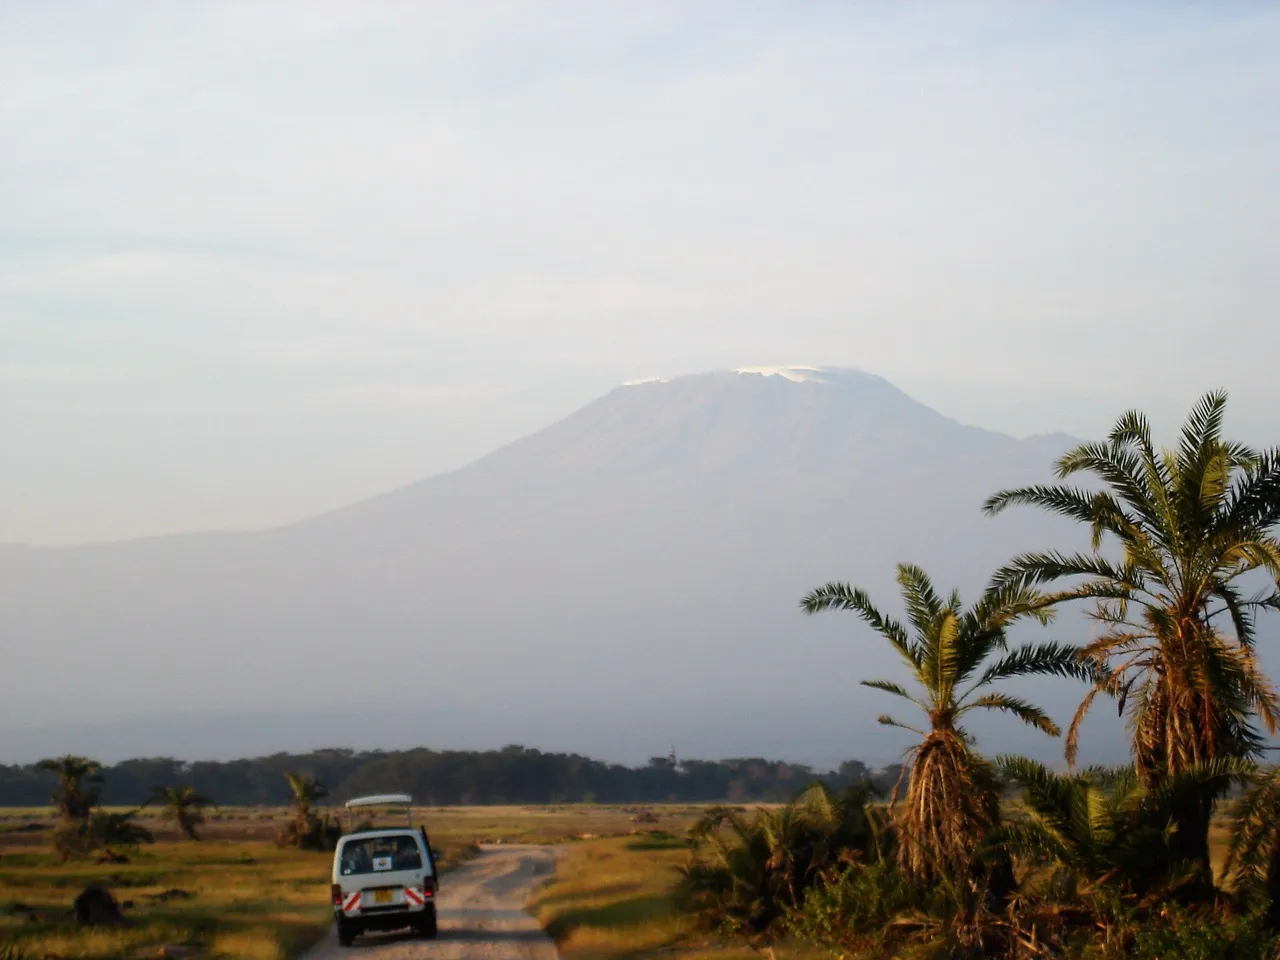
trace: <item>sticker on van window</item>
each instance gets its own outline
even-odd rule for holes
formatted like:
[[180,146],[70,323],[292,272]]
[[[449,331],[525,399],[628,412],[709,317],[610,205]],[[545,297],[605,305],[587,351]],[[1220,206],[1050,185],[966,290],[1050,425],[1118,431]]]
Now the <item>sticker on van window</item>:
[[392,857],[387,856],[383,857],[373,857],[373,867],[374,871],[390,871],[392,868]]

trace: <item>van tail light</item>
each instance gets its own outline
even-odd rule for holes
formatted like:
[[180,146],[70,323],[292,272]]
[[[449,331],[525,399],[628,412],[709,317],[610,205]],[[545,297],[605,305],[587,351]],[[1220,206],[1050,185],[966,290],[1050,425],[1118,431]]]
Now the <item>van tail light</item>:
[[332,901],[335,906],[341,906],[343,901],[343,895],[341,886],[337,884],[331,884],[331,893]]

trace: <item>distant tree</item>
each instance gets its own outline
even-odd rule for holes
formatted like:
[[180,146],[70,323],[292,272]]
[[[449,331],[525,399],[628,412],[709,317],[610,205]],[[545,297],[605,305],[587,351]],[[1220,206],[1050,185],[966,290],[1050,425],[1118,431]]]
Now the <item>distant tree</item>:
[[41,760],[36,766],[40,770],[54,774],[58,780],[52,798],[64,822],[86,821],[100,798],[103,781],[101,764],[89,758],[69,754],[61,757]]
[[314,805],[328,796],[328,791],[318,778],[288,771],[285,776],[291,792],[291,799],[290,804],[294,809],[296,818],[303,820],[309,819],[313,814]]
[[150,801],[162,806],[162,816],[173,821],[178,829],[181,836],[190,840],[200,840],[195,829],[205,822],[204,809],[212,804],[212,800],[196,791],[190,784],[176,787],[154,787]]
[[291,805],[294,811],[293,818],[280,834],[278,841],[281,845],[316,850],[332,849],[341,833],[341,824],[328,815],[320,816],[315,811],[315,805],[322,799],[328,796],[328,792],[318,778],[293,772],[286,772],[285,776],[292,794]]

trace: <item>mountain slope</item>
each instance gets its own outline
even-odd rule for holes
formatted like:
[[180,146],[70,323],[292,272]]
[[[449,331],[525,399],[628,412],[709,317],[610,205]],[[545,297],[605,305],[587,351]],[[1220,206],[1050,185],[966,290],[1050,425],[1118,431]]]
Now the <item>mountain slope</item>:
[[[626,759],[644,758],[675,743],[684,754],[784,753],[789,757],[891,759],[899,747],[871,723],[882,704],[856,680],[896,671],[889,653],[848,618],[802,618],[796,604],[806,590],[829,579],[851,579],[891,602],[893,563],[911,559],[973,593],[993,567],[1025,547],[1075,542],[1076,532],[1029,512],[993,520],[981,516],[981,500],[999,487],[1047,478],[1052,460],[1071,441],[1060,436],[1023,441],[956,423],[917,403],[880,378],[857,372],[781,368],[690,377],[622,386],[564,420],[456,471],[294,525],[257,533],[197,535],[67,549],[0,550],[0,628],[14,649],[0,687],[10,760],[72,740],[102,753],[222,754],[319,744],[481,746],[517,741]],[[1050,690],[1065,713],[1080,691]]]

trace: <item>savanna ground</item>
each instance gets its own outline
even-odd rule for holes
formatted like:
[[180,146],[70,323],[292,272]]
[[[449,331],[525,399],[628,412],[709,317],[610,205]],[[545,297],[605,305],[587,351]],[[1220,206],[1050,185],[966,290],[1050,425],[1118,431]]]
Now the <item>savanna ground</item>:
[[[320,939],[332,922],[328,898],[330,854],[278,848],[273,839],[290,814],[286,808],[233,808],[210,812],[199,842],[183,842],[158,813],[144,810],[138,820],[155,834],[156,842],[128,851],[128,863],[104,863],[94,859],[61,864],[51,850],[50,837],[56,821],[50,808],[0,809],[0,957],[130,958],[155,957],[165,949],[211,957],[289,960]],[[585,850],[623,838],[644,838],[652,831],[679,838],[702,809],[698,806],[637,807],[574,806],[418,808],[414,822],[425,822],[446,869],[472,855],[480,843],[568,843]],[[103,885],[124,905],[129,924],[123,928],[79,929],[70,915],[73,899],[88,885]],[[630,852],[638,882],[653,896],[664,895],[674,876],[666,861],[681,854],[665,840],[656,848]],[[567,906],[590,893],[581,871],[592,862],[579,860],[575,852],[563,861],[580,886],[565,892],[566,913],[556,927],[565,937],[578,922]],[[625,899],[612,887],[604,895]]]
[[[48,808],[0,810],[0,958],[143,958],[169,953],[253,960],[291,960],[322,938],[332,921],[328,898],[330,854],[277,848],[273,837],[289,815],[286,808],[233,808],[211,813],[200,842],[181,842],[168,824],[144,810],[140,820],[156,835],[156,842],[129,852],[129,863],[59,862],[51,852],[49,838],[56,821]],[[632,807],[568,805],[536,807],[418,808],[414,822],[425,822],[446,868],[471,857],[480,843],[562,844],[555,878],[535,891],[528,908],[555,939],[565,960],[640,960],[661,955],[666,960],[746,960],[759,956],[744,943],[703,930],[672,896],[679,867],[688,861],[687,829],[703,809],[698,805]],[[91,883],[105,886],[126,907],[127,928],[77,929],[69,914],[74,897]],[[801,960],[821,954],[813,947],[784,941],[770,948],[776,960]],[[1226,828],[1215,825],[1215,860],[1220,867]]]

